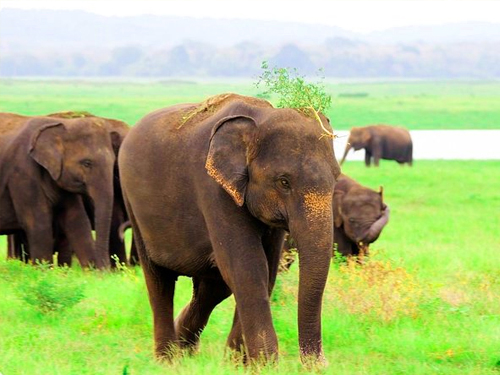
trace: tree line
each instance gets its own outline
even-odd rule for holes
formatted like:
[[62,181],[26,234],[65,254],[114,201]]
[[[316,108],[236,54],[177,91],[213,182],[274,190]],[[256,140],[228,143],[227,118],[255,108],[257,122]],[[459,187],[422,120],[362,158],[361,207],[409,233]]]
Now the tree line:
[[0,57],[0,77],[40,76],[77,77],[157,77],[180,76],[207,77],[253,77],[259,73],[261,60],[269,61],[270,65],[295,67],[304,74],[312,74],[322,67],[324,76],[352,78],[388,77],[423,78],[479,78],[488,79],[500,77],[500,43],[490,42],[475,43],[471,42],[439,44],[419,43],[397,44],[376,44],[335,36],[318,45],[301,45],[289,43],[275,48],[251,42],[242,42],[229,47],[218,47],[205,43],[190,41],[168,48],[153,49],[138,45],[127,45],[106,50],[83,49],[79,51],[50,50],[46,49],[38,53],[27,51],[10,51]]

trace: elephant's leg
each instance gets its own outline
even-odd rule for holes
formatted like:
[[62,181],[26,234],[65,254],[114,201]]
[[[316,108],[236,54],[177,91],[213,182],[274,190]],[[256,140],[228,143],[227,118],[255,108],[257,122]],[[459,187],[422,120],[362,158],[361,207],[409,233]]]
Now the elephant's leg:
[[413,163],[412,150],[410,149],[408,156],[407,163],[410,167],[414,164]]
[[177,343],[174,322],[174,315],[173,302],[175,285],[178,275],[169,270],[159,266],[152,262],[145,256],[146,252],[146,248],[141,234],[129,205],[126,203],[131,222],[134,235],[134,242],[137,248],[147,286],[150,304],[153,314],[155,352],[157,357],[166,359],[171,358],[174,353]]
[[18,259],[23,259],[23,240],[21,232],[19,232],[12,234],[8,235],[7,241],[8,243],[8,247],[7,258]]
[[[119,231],[122,223],[125,222],[125,214],[120,204],[115,200],[113,208],[110,236],[109,239],[109,255],[117,257],[120,263],[127,263],[127,259],[126,254],[125,245],[124,241],[121,240]],[[115,260],[111,262],[111,267],[116,267]]]
[[74,251],[82,267],[86,267],[96,263],[95,244],[93,239],[90,220],[85,209],[83,201],[80,195],[74,194],[68,194],[64,199],[64,205],[58,216],[58,223],[62,231],[65,235],[68,241],[69,249]]
[[146,263],[141,258],[141,261],[148,291],[149,299],[153,314],[155,349],[156,356],[160,358],[172,358],[177,344],[177,339],[174,324],[174,315],[173,304],[174,292],[177,275],[170,271],[151,262]]
[[[283,230],[272,229],[264,237],[263,235],[262,243],[265,252],[268,265],[269,274],[268,285],[268,296],[270,296],[274,287],[279,267],[279,266],[285,233]],[[236,307],[233,319],[233,323],[231,331],[226,344],[233,350],[237,351],[241,351],[244,347],[243,333],[238,314],[238,309]]]
[[223,280],[193,278],[193,296],[190,302],[182,311],[175,321],[175,326],[178,340],[181,347],[193,350],[196,348],[201,334],[208,321],[210,314],[217,305],[232,294],[231,290]]
[[370,167],[371,162],[372,154],[369,150],[365,149],[365,165],[368,167]]
[[375,168],[379,166],[379,162],[383,155],[383,150],[382,141],[379,137],[375,137],[372,141],[371,146],[371,150],[370,150],[373,157],[374,164]]
[[29,228],[30,227],[25,228],[30,251],[30,260],[35,265],[38,261],[52,263],[54,242],[53,236],[52,219],[44,223],[38,223],[35,227]]
[[278,351],[277,337],[273,326],[269,298],[269,275],[267,261],[261,243],[255,243],[255,238],[247,236],[238,236],[234,234],[222,237],[231,239],[231,241],[215,239],[213,243],[215,248],[225,243],[231,244],[231,249],[216,249],[216,261],[225,280],[235,295],[236,303],[238,307],[238,317],[245,342],[245,348],[249,358],[254,359],[264,358],[268,360],[276,356]]
[[357,247],[353,241],[349,238],[347,236],[345,232],[342,227],[338,228],[335,228],[334,233],[334,241],[337,245],[336,251],[345,257],[358,256]]
[[233,322],[231,330],[227,340],[227,346],[234,351],[244,353],[244,344],[242,328],[239,319],[238,310],[237,306],[236,306],[233,318]]
[[32,189],[28,192],[21,184],[22,180],[19,180],[17,185],[13,184],[9,189],[16,214],[19,219],[26,238],[26,250],[29,254],[30,263],[36,264],[38,260],[52,263],[54,239],[53,238],[53,211],[51,203],[44,194],[42,189]]
[[24,231],[18,231],[14,236],[15,241],[19,244],[15,246],[19,248],[15,251],[18,251],[19,257],[24,263],[28,263],[30,258],[30,251],[28,242],[27,237]]
[[413,164],[413,146],[414,145],[410,144],[407,149],[407,162],[409,166],[412,166]]
[[60,230],[56,235],[55,244],[54,248],[58,255],[58,263],[61,267],[62,265],[71,266],[72,264],[72,259],[73,251],[65,234]]
[[16,244],[15,239],[13,234],[7,236],[7,242],[8,246],[7,251],[7,258],[15,259],[16,257]]

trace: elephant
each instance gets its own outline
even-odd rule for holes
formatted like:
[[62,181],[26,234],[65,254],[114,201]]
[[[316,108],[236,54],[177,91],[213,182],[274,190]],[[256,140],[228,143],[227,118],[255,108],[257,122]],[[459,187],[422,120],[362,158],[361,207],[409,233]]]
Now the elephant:
[[[0,234],[13,234],[23,232],[29,247],[29,256],[32,263],[39,261],[52,261],[54,242],[54,231],[57,226],[65,235],[70,246],[74,249],[83,267],[93,265],[97,268],[106,268],[110,266],[108,253],[110,228],[113,203],[113,169],[115,158],[112,145],[113,139],[119,137],[116,132],[109,133],[99,122],[92,118],[60,119],[49,117],[32,117],[0,112]],[[96,240],[92,239],[91,224],[86,212],[82,196],[86,196],[95,208],[95,218]]]
[[[388,206],[383,202],[383,189],[378,192],[363,186],[353,179],[342,173],[335,184],[333,203],[334,231],[334,243],[336,247],[336,251],[343,256],[357,256],[361,257],[368,255],[369,245],[377,240],[386,224],[388,223],[390,210]],[[287,235],[285,239],[283,250],[283,254],[281,262],[282,270],[288,270],[295,260],[294,250],[297,246],[293,238]]]
[[[109,242],[109,256],[113,258],[116,257],[120,263],[127,263],[125,247],[123,242],[119,234],[119,228],[127,219],[126,212],[120,187],[117,161],[118,150],[130,127],[123,121],[96,116],[86,111],[63,111],[65,112],[52,113],[45,116],[63,119],[86,118],[91,118],[96,120],[106,128],[112,136],[112,145],[116,160],[114,166],[113,179],[114,193],[112,217],[111,224]],[[26,236],[20,231],[8,236],[8,257],[13,258],[26,259],[29,254],[29,249],[27,245]],[[58,253],[58,263],[61,265],[67,265],[71,267],[73,251],[70,247],[64,232],[59,230],[55,232],[55,238],[54,253]],[[83,195],[85,208],[94,225],[94,208],[91,201]],[[111,267],[115,266],[115,262],[111,262]]]
[[336,186],[333,200],[334,232],[335,243],[337,244],[337,251],[344,256],[363,256],[368,254],[369,245],[377,240],[389,219],[390,208],[383,201],[383,192],[382,188],[377,192],[361,185],[353,179],[343,174],[338,179]]
[[[227,341],[229,348],[242,353],[246,364],[260,358],[269,361],[277,359],[278,343],[272,320],[269,297],[275,283],[285,231],[290,231],[298,243],[300,268],[298,307],[298,321],[300,354],[303,360],[324,361],[321,334],[321,315],[322,299],[330,264],[333,233],[332,202],[335,182],[340,172],[331,140],[326,137],[317,118],[292,108],[275,108],[265,100],[233,94],[220,94],[201,103],[178,105],[158,110],[147,115],[134,126],[122,145],[119,156],[122,189],[147,287],[153,315],[156,357],[170,359],[176,346],[189,351],[196,350],[200,336],[212,311],[220,302],[234,293],[236,305],[232,328]],[[175,320],[173,314],[173,297],[176,279],[182,274],[193,279],[193,298]],[[322,124],[328,120],[321,114]]]
[[342,159],[340,165],[344,162],[349,151],[354,147],[354,150],[365,149],[365,165],[369,167],[373,156],[374,165],[378,168],[380,159],[394,160],[401,164],[406,163],[411,166],[413,162],[412,150],[413,148],[411,137],[409,131],[401,127],[385,125],[373,125],[362,127],[353,127],[350,132],[347,145]]

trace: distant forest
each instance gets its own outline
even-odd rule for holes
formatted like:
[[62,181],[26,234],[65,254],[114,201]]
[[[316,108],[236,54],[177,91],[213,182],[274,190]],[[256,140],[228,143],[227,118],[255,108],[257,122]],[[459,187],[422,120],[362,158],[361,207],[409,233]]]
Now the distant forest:
[[[321,67],[325,76],[347,78],[392,77],[419,78],[500,78],[500,25],[490,26],[490,32],[479,32],[485,25],[475,28],[469,38],[453,39],[453,27],[422,31],[422,41],[416,29],[394,30],[364,38],[341,29],[292,24],[277,25],[253,20],[237,29],[238,21],[192,20],[135,17],[128,20],[102,17],[83,12],[27,11],[2,10],[0,14],[0,77],[36,76],[87,77],[172,77],[190,76],[203,77],[252,77],[259,73],[262,60],[267,60],[272,65],[297,68],[303,74],[313,74]],[[398,33],[403,37],[399,40],[393,35]],[[230,33],[235,27],[238,35]],[[46,22],[36,22],[42,18]],[[198,27],[198,33],[192,32]]]
[[322,68],[324,75],[331,77],[361,78],[374,77],[445,78],[500,78],[500,45],[476,44],[460,44],[439,46],[417,45],[377,46],[337,38],[329,40],[322,46],[300,47],[294,44],[289,44],[276,48],[268,48],[251,43],[243,43],[227,48],[218,48],[205,44],[193,42],[184,43],[169,49],[154,51],[136,46],[117,47],[108,52],[96,54],[92,51],[87,51],[68,53],[62,52],[37,55],[27,52],[4,55],[0,56],[0,75],[4,77],[21,76],[123,76],[150,77],[187,76],[209,77],[207,76],[249,77],[259,73],[261,62],[266,59],[272,65],[297,68],[300,73],[311,74]]

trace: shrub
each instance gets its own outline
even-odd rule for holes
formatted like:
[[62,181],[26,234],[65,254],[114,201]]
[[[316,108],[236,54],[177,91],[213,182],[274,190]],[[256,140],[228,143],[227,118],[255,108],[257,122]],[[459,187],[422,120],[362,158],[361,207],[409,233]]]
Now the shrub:
[[61,267],[53,267],[45,263],[40,264],[35,267],[28,265],[16,260],[5,262],[5,269],[1,270],[2,278],[6,279],[13,288],[18,297],[37,310],[44,314],[54,312],[63,311],[72,307],[82,300],[85,296],[84,291],[84,285],[80,283],[76,283],[73,278],[68,278],[69,269]]
[[292,108],[316,119],[322,128],[325,135],[335,138],[330,129],[327,129],[320,118],[319,113],[324,113],[331,105],[332,97],[326,93],[322,83],[307,83],[304,76],[298,74],[297,69],[281,68],[275,67],[271,69],[265,60],[261,66],[264,71],[255,85],[258,87],[263,84],[268,89],[259,95],[262,97],[269,97],[273,94],[278,95],[278,99],[277,108]]

